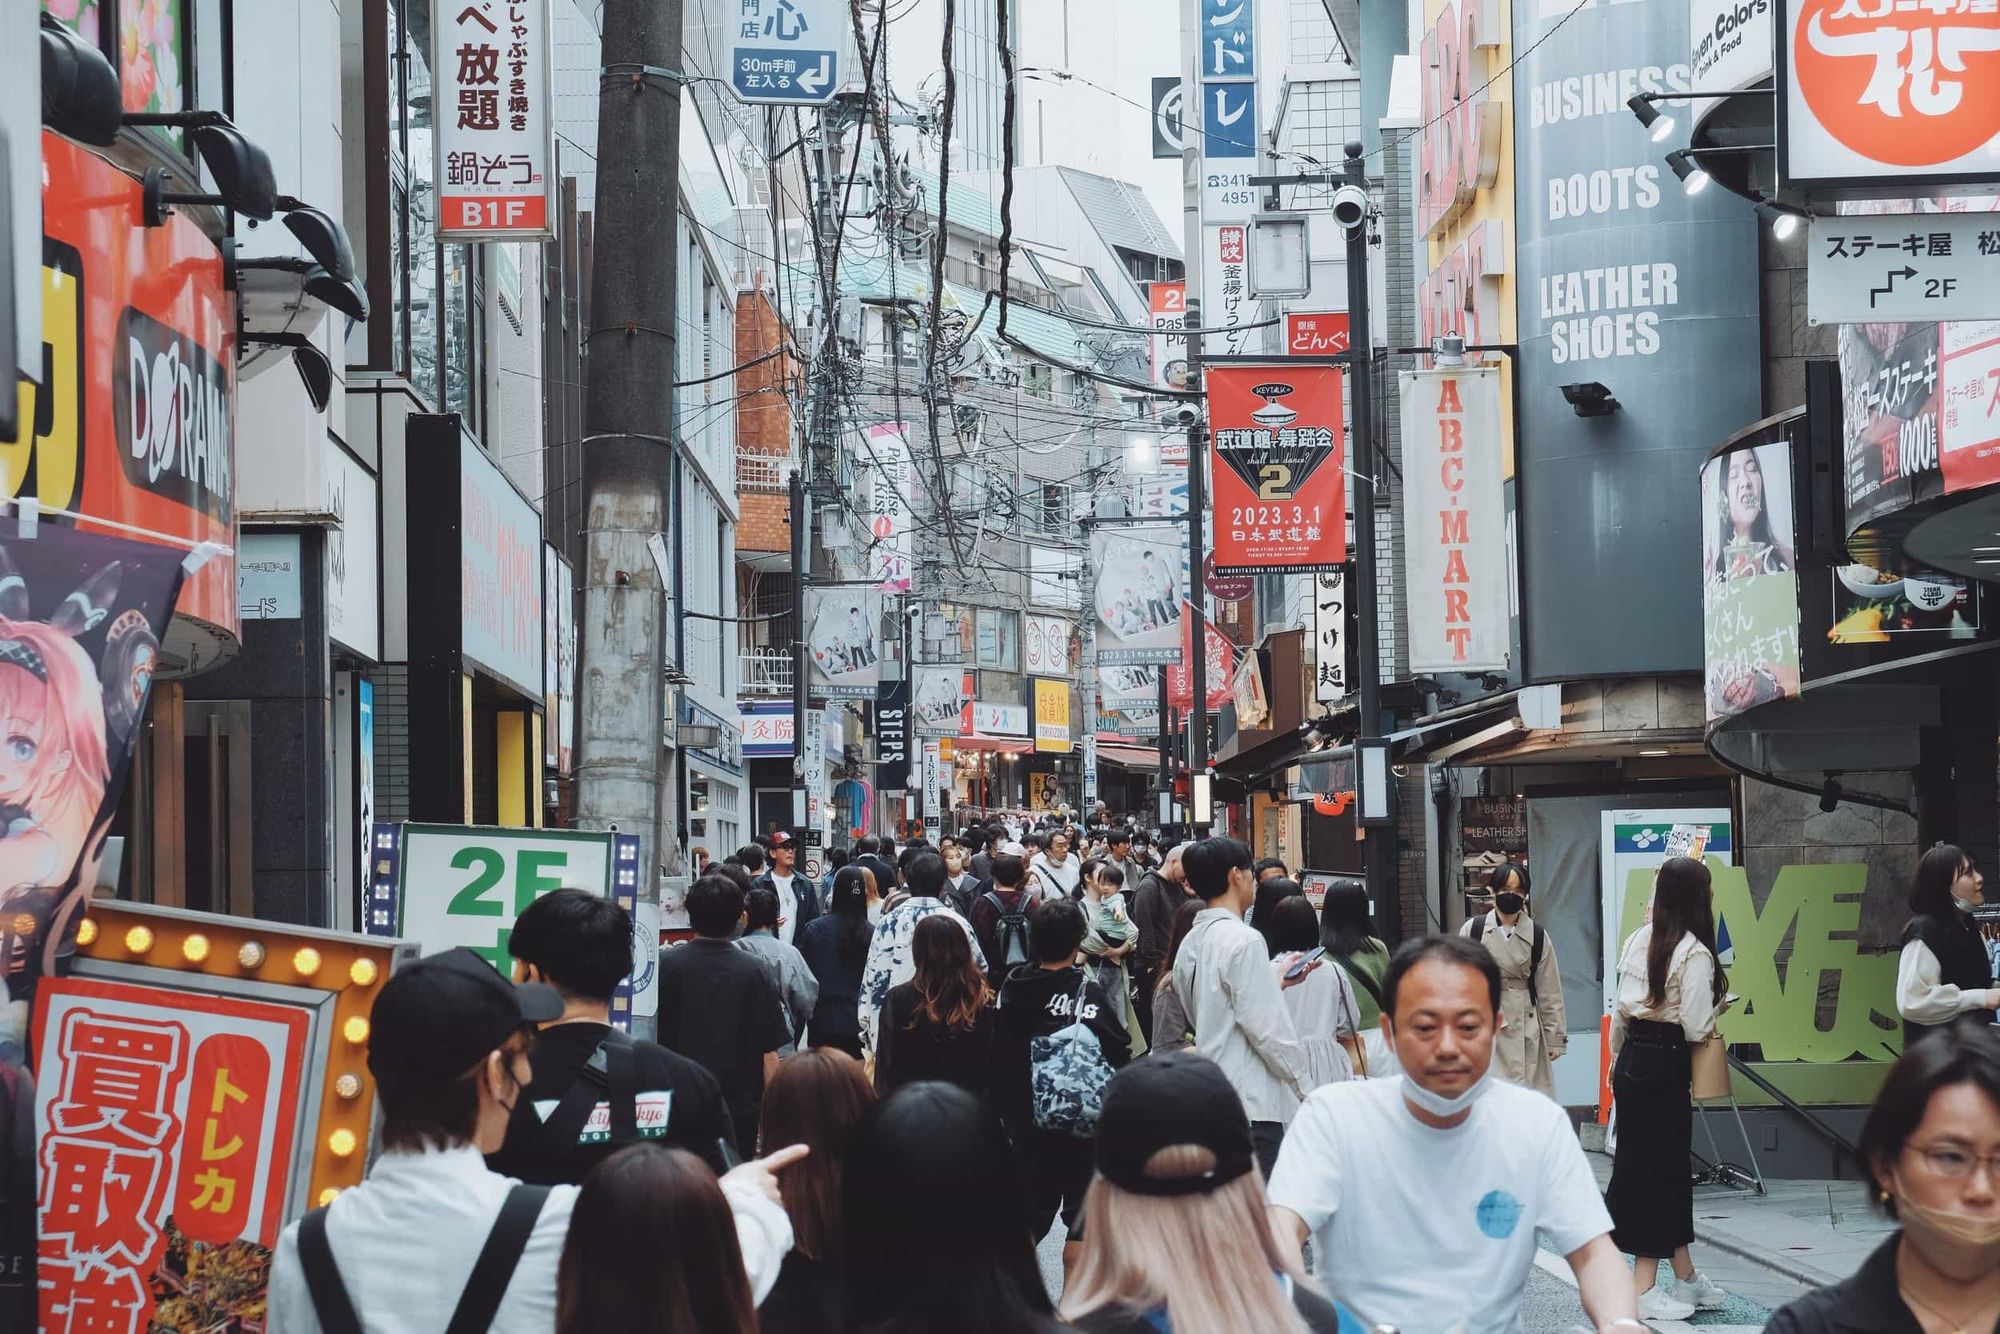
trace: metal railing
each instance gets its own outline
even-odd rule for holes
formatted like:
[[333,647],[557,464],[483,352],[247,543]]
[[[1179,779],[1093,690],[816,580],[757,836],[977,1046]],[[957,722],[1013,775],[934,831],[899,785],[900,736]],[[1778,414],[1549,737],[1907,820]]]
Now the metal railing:
[[740,693],[747,695],[787,695],[791,693],[793,680],[793,662],[790,653],[776,650],[745,651],[739,654],[740,676]]
[[787,488],[786,474],[789,467],[788,456],[738,449],[736,459],[736,479],[738,492],[786,493]]

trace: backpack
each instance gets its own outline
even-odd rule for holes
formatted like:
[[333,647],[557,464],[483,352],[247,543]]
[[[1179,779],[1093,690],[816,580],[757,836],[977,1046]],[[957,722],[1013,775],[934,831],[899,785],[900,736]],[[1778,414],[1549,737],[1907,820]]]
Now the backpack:
[[1089,970],[1084,969],[1074,1004],[1073,1021],[1061,1030],[1030,1039],[1030,1083],[1034,1120],[1038,1129],[1064,1133],[1086,1140],[1094,1134],[1101,1111],[1105,1090],[1113,1074],[1096,1035],[1082,1018],[1086,993],[1091,983]]
[[[1537,976],[1543,956],[1545,932],[1536,924],[1531,941],[1531,957],[1528,974],[1528,989],[1532,1007],[1539,1009]],[[1487,914],[1482,913],[1474,919],[1471,931],[1471,938],[1475,943],[1482,940],[1487,921]]]
[[1017,892],[1015,906],[1011,911],[995,890],[988,890],[980,897],[991,902],[998,914],[996,933],[998,944],[996,959],[989,961],[1004,975],[1018,965],[1029,961],[1028,895],[1025,889]]

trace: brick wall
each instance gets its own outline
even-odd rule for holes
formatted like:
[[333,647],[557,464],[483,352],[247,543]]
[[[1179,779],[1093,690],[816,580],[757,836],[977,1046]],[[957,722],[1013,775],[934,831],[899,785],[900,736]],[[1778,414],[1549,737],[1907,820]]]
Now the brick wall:
[[[789,400],[782,391],[785,382],[798,368],[791,357],[780,357],[740,372],[736,378],[738,452],[790,459],[793,447],[793,423]],[[788,552],[790,548],[789,501],[785,494],[739,487],[739,516],[736,527],[736,548],[742,552]],[[735,344],[739,361],[748,361],[780,347],[784,332],[768,296],[760,290],[738,295],[735,316]]]
[[786,495],[755,492],[743,492],[738,495],[739,515],[736,527],[736,546],[739,552],[788,552],[790,547],[789,502]]

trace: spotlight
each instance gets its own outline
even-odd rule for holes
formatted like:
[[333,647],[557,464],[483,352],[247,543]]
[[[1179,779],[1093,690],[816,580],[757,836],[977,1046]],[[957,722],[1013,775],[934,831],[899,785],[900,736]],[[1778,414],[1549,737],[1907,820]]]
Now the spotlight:
[[1679,150],[1667,155],[1666,161],[1675,174],[1682,181],[1686,195],[1693,196],[1702,192],[1710,182],[1709,174],[1698,164],[1687,150]]
[[1779,240],[1786,240],[1797,232],[1802,216],[1793,210],[1782,207],[1769,201],[1756,204],[1756,213],[1770,222],[1773,236]]
[[148,170],[143,179],[143,224],[149,227],[163,226],[172,205],[205,205],[229,209],[258,221],[270,220],[277,208],[275,175],[268,155],[218,112],[127,114],[123,124],[190,128],[197,152],[217,187],[213,195],[168,191],[166,172],[159,168]]
[[1676,123],[1674,116],[1662,112],[1653,105],[1653,94],[1639,93],[1628,99],[1627,105],[1643,127],[1649,128],[1651,141],[1656,143],[1663,142],[1673,133]]
[[102,52],[46,12],[40,19],[42,124],[82,142],[102,147],[115,143],[121,120],[122,98],[118,75]]
[[1620,404],[1606,386],[1598,382],[1584,382],[1560,386],[1565,401],[1569,403],[1578,417],[1609,417],[1620,409]]

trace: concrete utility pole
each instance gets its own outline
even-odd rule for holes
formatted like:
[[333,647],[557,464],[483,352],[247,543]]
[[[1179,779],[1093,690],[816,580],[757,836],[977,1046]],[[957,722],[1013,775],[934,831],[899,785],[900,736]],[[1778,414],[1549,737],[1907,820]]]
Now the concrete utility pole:
[[[1210,821],[1198,818],[1197,795],[1206,793],[1212,813],[1212,780],[1208,777],[1206,648],[1204,511],[1208,505],[1205,470],[1207,466],[1206,411],[1198,412],[1188,426],[1188,507],[1190,639],[1188,667],[1191,691],[1188,751],[1190,836],[1202,839],[1210,834]],[[1185,92],[1182,99],[1185,314],[1188,388],[1202,389],[1200,373],[1204,236],[1201,213],[1201,127],[1205,116],[1200,69],[1200,0],[1181,0]]]
[[[603,22],[591,330],[586,331],[589,359],[582,472],[586,502],[584,544],[584,623],[580,639],[578,825],[639,834],[639,901],[657,904],[662,866],[663,712],[667,624],[663,576],[648,552],[649,539],[667,533],[677,449],[674,430],[677,199],[683,21],[681,0],[606,0]],[[634,1036],[653,1037],[654,1019],[634,1018]]]

